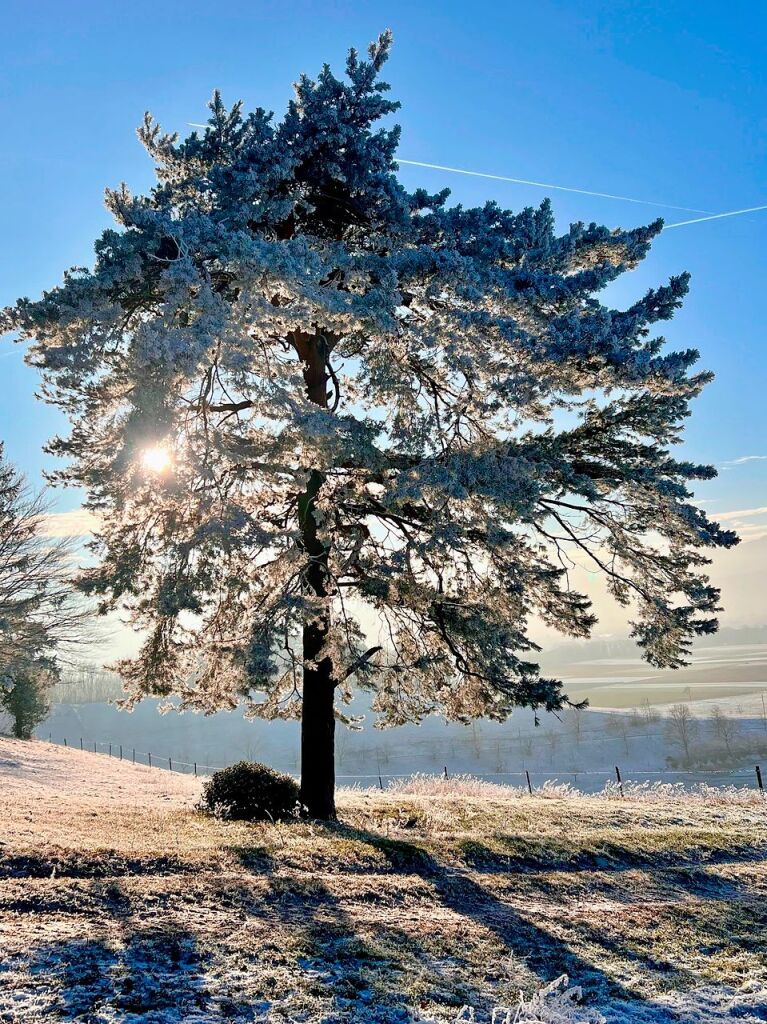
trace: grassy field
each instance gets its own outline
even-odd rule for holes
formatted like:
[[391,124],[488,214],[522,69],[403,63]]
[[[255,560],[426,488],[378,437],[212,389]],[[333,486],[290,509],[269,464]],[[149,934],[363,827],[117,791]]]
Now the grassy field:
[[574,666],[564,674],[568,692],[573,699],[588,699],[593,708],[630,708],[645,702],[655,705],[666,705],[682,701],[721,700],[736,702],[738,698],[752,698],[767,691],[767,658],[760,656],[747,661],[727,661],[711,666],[699,663],[680,670],[654,671],[638,660],[616,665],[588,665]]
[[477,1007],[477,1020],[489,1020],[490,1007],[516,1005],[519,990],[528,993],[564,973],[583,988],[583,1002],[611,1022],[767,1020],[767,808],[759,804],[694,800],[531,797],[468,786],[412,793],[341,792],[341,824],[248,825],[211,820],[194,811],[195,781],[42,744],[0,742],[0,1021],[82,1021],[91,1024],[207,1024],[211,1022],[454,1021],[463,1005]]

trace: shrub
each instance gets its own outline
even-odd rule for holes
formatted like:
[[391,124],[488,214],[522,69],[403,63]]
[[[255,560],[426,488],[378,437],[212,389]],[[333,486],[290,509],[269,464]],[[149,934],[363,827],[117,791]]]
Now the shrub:
[[226,819],[239,820],[281,820],[296,815],[300,806],[299,799],[299,787],[293,778],[256,762],[242,761],[216,772],[203,787],[202,805],[204,809]]

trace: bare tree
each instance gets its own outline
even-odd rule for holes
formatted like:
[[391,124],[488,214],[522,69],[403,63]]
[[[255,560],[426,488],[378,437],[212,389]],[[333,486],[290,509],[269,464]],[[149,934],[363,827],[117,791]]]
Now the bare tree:
[[86,611],[81,601],[75,597],[71,584],[71,549],[67,540],[53,540],[46,534],[45,523],[47,508],[43,495],[32,491],[21,474],[4,459],[0,443],[0,704],[12,718],[14,735],[22,739],[31,738],[34,727],[48,716],[52,688],[59,676],[57,657],[72,651],[74,645],[86,638],[83,628]]
[[559,733],[553,729],[549,729],[545,734],[552,756],[558,747],[559,737]]
[[691,745],[697,733],[697,723],[688,704],[678,703],[670,708],[667,720],[668,728],[672,735],[681,745],[684,751],[685,761],[690,763]]
[[580,744],[582,732],[582,709],[576,706],[572,706],[567,709],[564,715],[564,719],[566,728],[576,745]]
[[81,662],[77,661],[62,666],[60,677],[54,688],[52,695],[54,702],[77,704],[106,703],[111,699],[117,699],[123,695],[123,688],[119,675],[91,662]]
[[606,728],[608,733],[622,737],[626,753],[629,754],[629,718],[623,714],[612,714],[607,717]]
[[646,725],[650,727],[657,724],[660,720],[661,716],[657,709],[651,704],[648,698],[644,698],[642,702],[642,712]]
[[716,705],[712,709],[710,716],[711,723],[714,734],[719,740],[723,742],[728,753],[732,753],[732,745],[738,733],[738,725],[737,721],[729,716],[720,706]]

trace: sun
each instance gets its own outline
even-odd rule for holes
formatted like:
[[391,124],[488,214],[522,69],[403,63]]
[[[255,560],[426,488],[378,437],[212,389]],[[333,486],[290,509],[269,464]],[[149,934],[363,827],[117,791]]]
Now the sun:
[[168,449],[161,445],[158,445],[145,449],[141,457],[142,464],[147,471],[157,474],[162,474],[167,472],[171,468],[172,462],[172,458]]

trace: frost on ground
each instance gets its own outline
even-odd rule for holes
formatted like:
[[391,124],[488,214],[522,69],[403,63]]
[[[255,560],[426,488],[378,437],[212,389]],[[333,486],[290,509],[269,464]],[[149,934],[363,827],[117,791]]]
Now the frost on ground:
[[[536,786],[533,792],[536,797],[549,799],[588,800],[602,799],[641,801],[657,803],[681,802],[685,804],[700,803],[711,805],[728,804],[767,808],[767,800],[762,792],[749,786],[724,785],[714,786],[703,783],[686,784],[682,782],[644,781],[608,781],[601,790],[589,795],[566,781],[546,780],[542,785]],[[387,788],[390,794],[439,797],[450,796],[496,797],[495,799],[528,798],[528,788],[490,782],[468,774],[458,774],[448,779],[432,774],[417,773],[409,777],[398,779]]]
[[[714,1024],[767,1021],[767,817],[763,806],[663,790],[627,792],[627,799],[482,790],[465,781],[436,791],[342,792],[339,803],[344,824],[247,825],[204,818],[194,811],[195,781],[41,743],[23,744],[0,739],[0,1019],[4,1024],[81,1021],[85,1024],[354,1024],[452,1024],[455,1020],[510,1024]],[[582,991],[582,999],[563,981],[546,987],[565,973]]]
[[193,777],[132,764],[127,760],[37,741],[27,742],[0,736],[0,779],[3,795],[17,794],[21,797],[31,796],[53,799],[63,796],[76,796],[79,801],[94,799],[100,804],[125,803],[144,806],[170,804],[191,806],[199,797],[201,783]]

